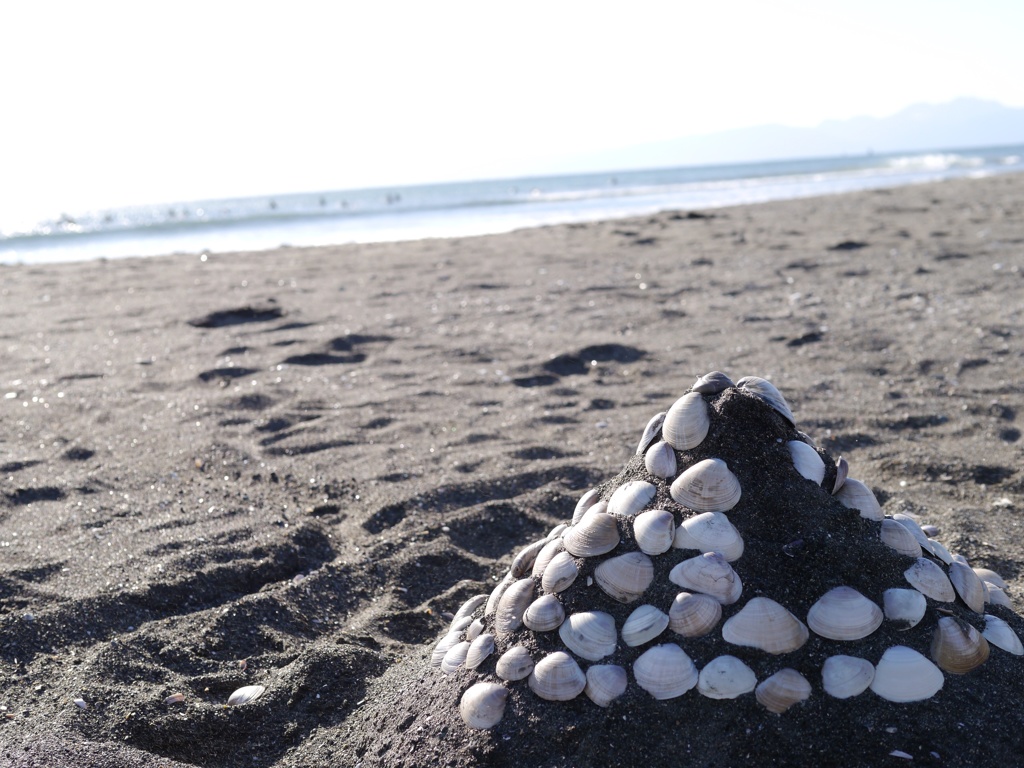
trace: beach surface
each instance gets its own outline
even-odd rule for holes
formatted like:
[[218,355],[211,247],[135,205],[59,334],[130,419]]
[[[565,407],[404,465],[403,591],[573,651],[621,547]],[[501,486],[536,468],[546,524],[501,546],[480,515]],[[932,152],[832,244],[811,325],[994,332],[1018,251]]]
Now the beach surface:
[[[825,765],[855,747],[864,765],[905,764],[904,751],[919,765],[1013,765],[1023,750],[1024,660],[1007,655],[949,683],[928,702],[894,706],[868,693],[840,705],[820,694],[801,711],[775,716],[749,704],[694,700],[686,755],[666,754],[640,724],[624,726],[620,752],[597,751],[597,735],[627,718],[625,708],[586,716],[570,739],[517,751],[516,738],[463,729],[442,681],[435,712],[417,711],[416,691],[442,675],[428,666],[429,653],[466,597],[492,589],[520,549],[570,517],[580,494],[620,472],[648,422],[708,371],[767,377],[786,395],[799,427],[873,489],[885,513],[908,512],[939,528],[946,547],[1005,577],[1015,609],[1024,610],[1022,419],[1024,412],[1024,174],[533,230],[493,236],[209,256],[188,255],[0,269],[0,766],[256,766],[581,765],[603,753],[613,765]],[[572,714],[597,709],[585,701],[550,706],[559,734],[573,731]],[[233,690],[264,685],[263,696],[243,706],[224,706]]]

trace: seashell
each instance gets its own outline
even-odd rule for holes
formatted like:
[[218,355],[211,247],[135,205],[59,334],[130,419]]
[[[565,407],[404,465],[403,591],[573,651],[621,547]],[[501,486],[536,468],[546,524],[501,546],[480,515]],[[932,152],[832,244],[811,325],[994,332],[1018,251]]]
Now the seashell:
[[506,635],[521,626],[523,614],[533,599],[534,589],[534,582],[532,578],[528,577],[514,582],[505,590],[499,601],[495,614],[494,624],[497,634]]
[[703,394],[716,394],[726,389],[735,385],[729,377],[725,374],[717,371],[713,371],[700,377],[691,388],[692,392],[697,392]]
[[737,504],[741,495],[740,483],[723,460],[710,458],[696,463],[683,472],[671,485],[670,492],[673,500],[685,507],[700,512],[726,512]]
[[529,545],[519,552],[514,559],[509,572],[513,578],[520,579],[527,575],[531,570],[534,562],[538,554],[546,544],[546,540],[542,539]]
[[824,691],[835,698],[846,699],[858,695],[867,689],[871,684],[875,675],[875,669],[871,662],[861,658],[844,655],[838,655],[827,658],[822,669],[822,679]]
[[463,604],[456,613],[453,619],[453,625],[460,619],[467,616],[472,616],[479,607],[485,604],[488,598],[488,594],[481,594],[473,596]]
[[990,651],[988,642],[980,632],[965,621],[949,616],[941,617],[933,634],[930,649],[931,656],[940,669],[953,674],[964,674],[979,666],[988,659]]
[[453,674],[456,670],[464,665],[466,660],[471,643],[470,642],[462,641],[451,646],[445,655],[440,666],[442,671],[446,674]]
[[473,618],[470,616],[464,616],[462,617],[456,617],[450,626],[449,632],[460,634],[466,630],[473,622]]
[[493,615],[497,608],[498,603],[505,590],[512,584],[515,579],[510,574],[506,574],[502,581],[498,584],[490,594],[486,603],[484,611],[484,616],[489,616]]
[[603,561],[594,571],[594,578],[599,587],[607,594],[619,602],[630,603],[640,598],[654,580],[654,567],[650,558],[641,552],[631,552]]
[[536,579],[541,578],[546,569],[556,554],[564,548],[560,537],[549,540],[544,547],[538,554],[531,572],[531,576]]
[[662,428],[667,412],[660,412],[650,419],[646,426],[636,450],[636,455],[644,454]]
[[937,537],[941,533],[941,529],[937,526],[928,524],[926,525],[921,525],[920,527],[923,533],[930,539]]
[[856,640],[866,637],[872,633],[881,625],[883,618],[883,611],[872,601],[853,588],[846,586],[839,586],[828,591],[812,606],[807,615],[807,623],[810,629],[820,636],[835,640]]
[[530,653],[524,646],[516,645],[507,650],[497,661],[495,672],[499,678],[509,681],[516,681],[526,678],[534,670],[534,662]]
[[692,449],[700,444],[709,432],[710,426],[709,408],[700,393],[691,392],[682,396],[671,406],[666,415],[662,427],[662,439],[675,449],[683,451]]
[[633,522],[633,535],[641,551],[649,555],[657,555],[665,552],[672,546],[676,530],[674,514],[665,510],[656,509],[643,512],[636,517]]
[[999,587],[989,582],[985,581],[983,583],[986,589],[986,596],[987,602],[996,605],[1000,605],[1012,609],[1013,605],[1006,593]]
[[885,517],[881,522],[880,537],[882,542],[900,554],[916,558],[921,557],[923,553],[920,545],[910,530],[897,520]]
[[691,659],[677,644],[665,644],[650,648],[637,658],[633,666],[634,676],[638,685],[658,700],[663,700],[678,697],[695,686],[699,678],[697,670]]
[[622,639],[629,647],[635,647],[643,644],[662,634],[669,624],[670,620],[668,615],[652,605],[642,605],[633,611],[624,623],[621,632]]
[[669,612],[669,627],[676,633],[684,637],[701,637],[711,632],[721,619],[722,613],[722,604],[713,597],[705,594],[684,592],[680,592],[675,598]]
[[248,703],[260,697],[266,690],[264,686],[260,685],[248,685],[240,688],[234,691],[228,698],[227,703],[230,706],[236,706]]
[[589,661],[597,661],[613,653],[616,649],[617,639],[614,617],[606,613],[595,611],[573,613],[563,622],[559,630],[559,636],[564,644],[577,655]]
[[986,568],[973,568],[974,572],[984,581],[986,581],[1004,590],[1008,589],[1008,585],[1002,577],[998,573]]
[[783,606],[773,600],[763,597],[754,597],[738,612],[726,621],[722,628],[722,636],[725,641],[735,645],[757,648],[771,654],[781,654],[793,651],[803,646],[809,637],[808,628],[795,616]]
[[477,636],[470,644],[466,655],[464,664],[467,669],[475,669],[495,651],[495,639],[493,634],[488,633]]
[[580,498],[576,505],[572,519],[572,525],[577,524],[588,510],[599,500],[599,491],[596,489],[591,489]]
[[892,519],[898,521],[912,533],[923,551],[929,554],[933,554],[932,549],[932,542],[923,531],[915,519],[907,515],[897,513],[892,516]]
[[460,633],[454,632],[448,632],[436,645],[432,653],[431,660],[431,666],[440,667],[443,660],[449,649],[460,641],[461,637]]
[[476,618],[466,630],[465,639],[469,641],[472,641],[480,635],[485,625],[482,618]]
[[744,547],[743,540],[739,532],[732,524],[723,512],[705,512],[684,520],[676,531],[673,546],[678,549],[697,549],[704,553],[711,552],[719,552],[729,563],[741,558]]
[[530,630],[540,632],[552,631],[561,625],[565,617],[565,610],[555,594],[546,594],[535,600],[528,607],[523,617],[523,622]]
[[608,503],[608,513],[617,517],[627,517],[636,515],[654,498],[657,490],[656,486],[646,481],[635,480],[626,483],[619,487],[613,494]]
[[565,652],[557,651],[546,656],[538,662],[529,676],[528,685],[540,698],[551,701],[568,701],[579,695],[586,687],[586,677],[574,659]]
[[873,692],[886,700],[899,703],[918,701],[929,698],[939,691],[944,683],[944,677],[941,670],[919,652],[905,646],[895,646],[886,650],[876,666],[875,675],[870,687]]
[[982,581],[972,568],[959,562],[954,562],[948,566],[949,578],[956,592],[967,606],[976,613],[983,614],[987,595],[987,590]]
[[861,481],[848,477],[835,496],[845,507],[859,510],[860,516],[870,520],[881,521],[883,517],[880,506],[872,491]]
[[825,471],[825,464],[816,450],[805,442],[797,441],[790,441],[786,444],[792,459],[794,467],[800,475],[820,486],[824,479]]
[[675,566],[669,574],[669,580],[685,589],[710,595],[724,605],[730,605],[738,600],[742,592],[742,584],[739,577],[722,555],[716,552],[711,552],[683,561]]
[[645,467],[650,474],[663,479],[674,477],[677,471],[677,461],[674,449],[667,443],[663,441],[658,441],[649,448],[645,455]]
[[770,382],[760,377],[751,376],[742,378],[735,384],[738,388],[756,397],[769,405],[785,418],[790,424],[795,426],[795,420],[791,410],[781,392]]
[[604,554],[611,551],[618,545],[620,538],[617,522],[615,516],[602,512],[590,512],[579,523],[570,528],[563,537],[563,544],[566,550],[577,557],[588,557]]
[[743,694],[753,691],[757,684],[756,674],[749,667],[736,657],[728,655],[723,655],[712,660],[699,673],[697,688],[699,693],[709,698],[716,699],[733,699]]
[[953,556],[943,544],[936,540],[930,540],[930,548],[934,556],[941,560],[944,564],[948,565],[954,562]]
[[579,568],[573,557],[566,550],[556,554],[544,570],[541,580],[541,585],[544,592],[549,593],[557,593],[569,587],[575,580],[579,572]]
[[1024,646],[1019,637],[1007,623],[1002,619],[993,615],[984,615],[986,626],[982,634],[988,640],[989,644],[1015,655],[1024,655]]
[[166,705],[171,705],[185,702],[185,694],[177,692],[166,697],[162,702]]
[[762,682],[755,688],[755,697],[760,704],[773,713],[782,714],[794,705],[809,698],[811,691],[811,685],[802,674],[790,668],[784,668]]
[[932,561],[922,557],[917,560],[904,574],[908,582],[927,597],[943,602],[951,602],[955,600],[956,594],[951,583],[941,568]]
[[836,478],[833,486],[832,493],[833,495],[837,494],[847,480],[849,468],[849,464],[845,458],[841,457],[836,461]]
[[924,594],[916,589],[905,589],[895,588],[886,590],[883,594],[883,608],[885,617],[891,621],[905,623],[906,626],[898,627],[903,630],[909,629],[917,625],[925,615],[927,604]]
[[562,522],[551,529],[545,539],[545,543],[551,542],[552,540],[560,538],[564,531],[568,529],[570,523]]
[[502,684],[482,682],[472,685],[462,696],[459,707],[460,715],[467,726],[476,729],[490,729],[499,723],[503,715],[508,695],[508,691]]
[[612,701],[620,696],[625,692],[628,680],[626,670],[616,665],[591,665],[586,672],[586,685],[583,692],[596,704],[602,707],[608,707]]

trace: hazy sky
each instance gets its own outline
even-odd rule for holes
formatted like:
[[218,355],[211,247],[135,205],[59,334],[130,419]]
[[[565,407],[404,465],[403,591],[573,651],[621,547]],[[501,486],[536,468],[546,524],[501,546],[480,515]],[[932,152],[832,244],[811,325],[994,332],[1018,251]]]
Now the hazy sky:
[[890,115],[908,104],[974,96],[1023,107],[1024,3],[1016,0],[925,0],[650,2],[376,2],[53,2],[4,3],[0,12],[0,210],[80,210],[84,207],[543,173],[571,154],[766,123],[812,126],[826,119]]

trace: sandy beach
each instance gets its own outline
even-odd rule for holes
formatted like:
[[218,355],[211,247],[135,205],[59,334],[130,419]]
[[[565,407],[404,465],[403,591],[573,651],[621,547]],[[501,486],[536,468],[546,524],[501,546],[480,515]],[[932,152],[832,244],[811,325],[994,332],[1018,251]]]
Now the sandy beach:
[[[886,514],[909,513],[939,528],[946,548],[1004,576],[1015,609],[1024,611],[1022,427],[1024,408],[1024,175],[1007,175],[845,195],[522,231],[486,237],[220,255],[182,255],[0,270],[0,766],[166,767],[712,765],[901,764],[951,766],[1013,765],[1024,751],[1024,659],[1000,652],[923,703],[897,705],[868,693],[842,702],[820,692],[783,716],[766,712],[752,699],[713,703],[692,692],[631,717],[632,697],[604,711],[584,700],[562,704],[521,701],[509,732],[467,731],[456,714],[461,683],[427,666],[431,650],[464,600],[494,587],[518,551],[570,517],[579,495],[619,473],[646,425],[708,371],[767,377],[786,395],[801,429],[873,490]],[[264,695],[244,706],[224,706],[233,690],[264,685]]]

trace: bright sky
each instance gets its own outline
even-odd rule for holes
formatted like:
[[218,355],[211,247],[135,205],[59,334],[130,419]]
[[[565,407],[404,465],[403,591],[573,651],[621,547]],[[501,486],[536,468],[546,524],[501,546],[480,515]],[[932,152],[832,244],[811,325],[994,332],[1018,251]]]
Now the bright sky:
[[0,6],[0,209],[80,210],[88,207],[543,173],[571,154],[768,123],[808,126],[858,115],[886,116],[910,104],[971,96],[1023,107],[1024,3],[1019,0],[754,0],[603,3],[560,0],[501,2],[258,2],[167,0],[159,2],[49,2],[34,0]]

